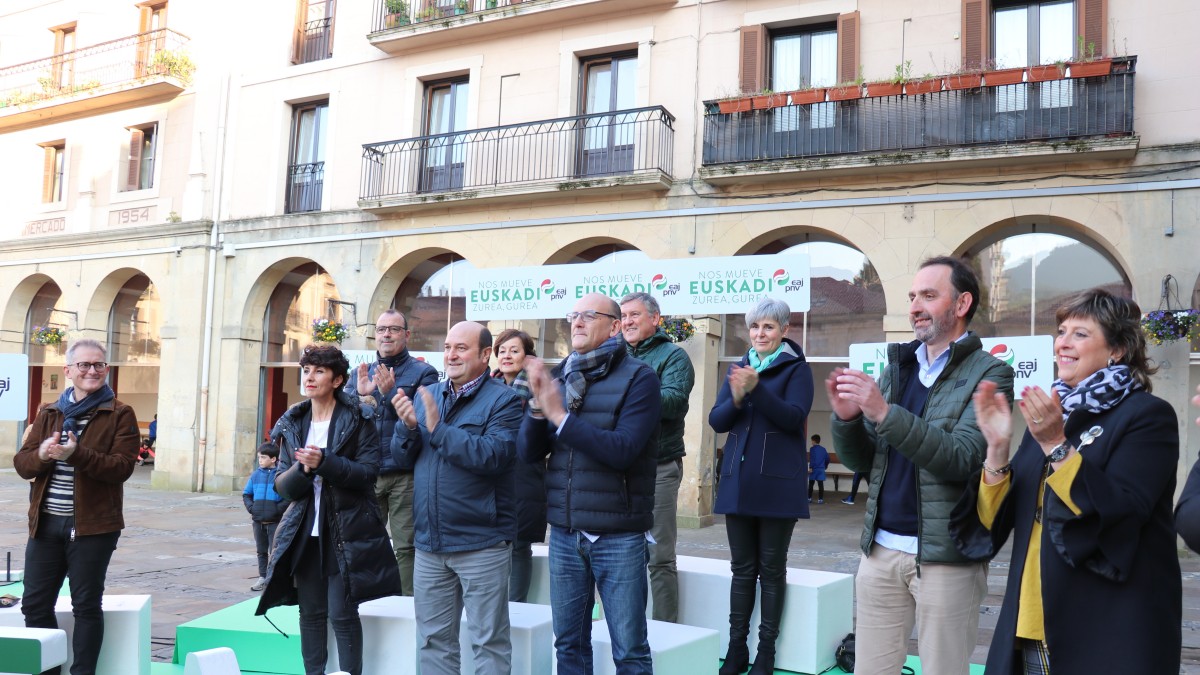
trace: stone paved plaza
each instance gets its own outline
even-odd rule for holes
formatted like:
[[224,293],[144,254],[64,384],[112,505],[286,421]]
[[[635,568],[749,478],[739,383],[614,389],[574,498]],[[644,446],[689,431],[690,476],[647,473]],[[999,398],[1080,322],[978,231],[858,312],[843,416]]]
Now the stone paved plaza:
[[[240,495],[196,494],[150,490],[150,467],[138,467],[125,492],[125,528],[108,573],[109,593],[150,593],[153,597],[153,659],[167,662],[172,658],[176,625],[255,596],[249,589],[257,576],[253,540]],[[854,574],[858,565],[858,541],[862,523],[863,496],[852,506],[839,503],[844,494],[828,492],[825,505],[812,504],[812,519],[798,522],[789,554],[789,566]],[[27,486],[10,468],[0,470],[0,567],[6,553],[11,552],[14,568],[22,568],[26,535]],[[1200,675],[1200,556],[1189,554],[1182,560],[1184,590],[1183,657],[1185,673]],[[982,609],[979,644],[971,661],[983,663],[1007,578],[1008,550],[991,564],[988,596]],[[699,530],[680,530],[678,552],[683,555],[728,559],[724,530],[719,517],[717,525]],[[910,644],[910,652],[915,653],[915,642]]]

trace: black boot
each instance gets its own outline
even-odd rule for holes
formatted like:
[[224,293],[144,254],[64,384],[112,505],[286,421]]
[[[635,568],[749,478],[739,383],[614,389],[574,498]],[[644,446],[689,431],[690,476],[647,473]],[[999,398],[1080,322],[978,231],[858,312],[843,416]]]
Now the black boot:
[[745,672],[749,664],[749,653],[747,644],[750,618],[754,607],[756,587],[754,579],[745,580],[734,578],[731,583],[730,602],[730,621],[729,647],[722,666],[719,671],[719,675],[740,675]]
[[786,577],[776,579],[760,578],[761,596],[761,609],[759,631],[759,639],[756,657],[749,675],[772,675],[774,671],[777,639],[779,635],[786,584]]

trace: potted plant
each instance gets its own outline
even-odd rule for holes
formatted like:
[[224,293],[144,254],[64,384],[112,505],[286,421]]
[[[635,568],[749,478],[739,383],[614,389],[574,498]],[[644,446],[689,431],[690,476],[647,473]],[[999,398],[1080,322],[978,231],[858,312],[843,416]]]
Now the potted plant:
[[720,113],[727,114],[746,112],[752,109],[752,102],[749,96],[737,94],[728,94],[720,97],[717,101],[717,106]]
[[417,18],[420,22],[436,20],[437,19],[442,18],[443,14],[441,9],[434,5],[428,5],[418,13]]
[[787,104],[787,95],[775,94],[771,89],[765,89],[758,94],[752,96],[752,107],[756,110],[768,109]]
[[927,73],[920,78],[906,81],[904,86],[906,94],[911,95],[927,94],[942,91],[944,78]]
[[189,84],[196,67],[195,64],[185,52],[166,49],[155,51],[150,63],[150,73],[163,74],[180,80],[185,86]]
[[685,318],[679,317],[660,317],[659,326],[674,343],[685,342],[693,337],[695,333],[695,328],[693,324]]
[[789,93],[789,97],[792,105],[809,105],[825,101],[827,88],[822,87],[806,87]]
[[983,73],[983,80],[986,85],[990,87],[1017,84],[1023,82],[1026,69],[1025,67],[1005,68],[996,68],[994,63]]
[[398,26],[406,25],[410,25],[409,6],[407,0],[385,0],[385,24],[387,28],[394,28]]
[[323,318],[314,320],[312,324],[312,337],[314,342],[322,342],[339,343],[347,337],[349,333],[343,323]]
[[982,86],[982,72],[980,68],[974,67],[961,67],[945,77],[946,88],[949,90],[956,90],[973,89]]
[[1200,310],[1192,309],[1180,310],[1160,309],[1148,313],[1141,319],[1141,326],[1149,341],[1156,345],[1161,345],[1179,340],[1192,341],[1200,332]]
[[1084,45],[1083,36],[1078,37],[1078,58],[1069,63],[1069,77],[1073,78],[1096,77],[1110,74],[1112,66],[1112,58],[1097,54],[1095,43],[1088,43]]
[[454,7],[454,15],[462,15],[467,13],[470,8],[467,0],[457,0]]
[[1066,61],[1056,61],[1055,63],[1030,66],[1028,70],[1028,81],[1035,82],[1051,81],[1061,79],[1065,76],[1066,70]]
[[56,346],[61,344],[66,336],[65,331],[57,327],[49,326],[38,326],[34,325],[31,332],[30,343],[48,346]]
[[893,77],[887,80],[866,83],[867,97],[894,96],[902,94],[904,80],[908,79],[911,68],[911,61],[907,61],[896,65]]
[[498,0],[486,0],[486,9],[494,9],[498,7]]

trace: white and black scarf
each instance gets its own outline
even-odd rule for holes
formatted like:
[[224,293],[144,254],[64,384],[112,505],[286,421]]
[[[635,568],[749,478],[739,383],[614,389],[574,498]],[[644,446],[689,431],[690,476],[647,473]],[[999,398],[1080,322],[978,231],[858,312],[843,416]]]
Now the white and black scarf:
[[595,379],[604,372],[614,354],[625,349],[623,338],[619,334],[607,339],[595,349],[584,354],[573,352],[565,362],[561,374],[566,392],[569,410],[576,411],[581,407],[589,382]]
[[1082,409],[1092,413],[1098,413],[1115,407],[1130,394],[1142,388],[1142,384],[1135,379],[1128,365],[1118,364],[1097,371],[1073,388],[1067,385],[1061,380],[1055,380],[1052,386],[1060,398],[1064,421],[1073,410]]

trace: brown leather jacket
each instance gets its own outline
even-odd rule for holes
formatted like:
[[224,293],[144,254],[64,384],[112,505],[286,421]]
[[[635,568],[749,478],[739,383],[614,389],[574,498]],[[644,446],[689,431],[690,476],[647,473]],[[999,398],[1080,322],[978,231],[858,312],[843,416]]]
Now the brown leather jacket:
[[[77,535],[94,535],[123,530],[123,484],[131,475],[135,466],[140,439],[136,417],[132,408],[115,399],[99,406],[86,428],[77,448],[67,461],[75,467],[75,529]],[[30,536],[35,536],[42,502],[53,472],[54,462],[43,462],[37,455],[42,440],[60,433],[64,417],[55,403],[41,410],[31,425],[33,429],[14,458],[14,467],[22,478],[33,481],[28,515]]]

